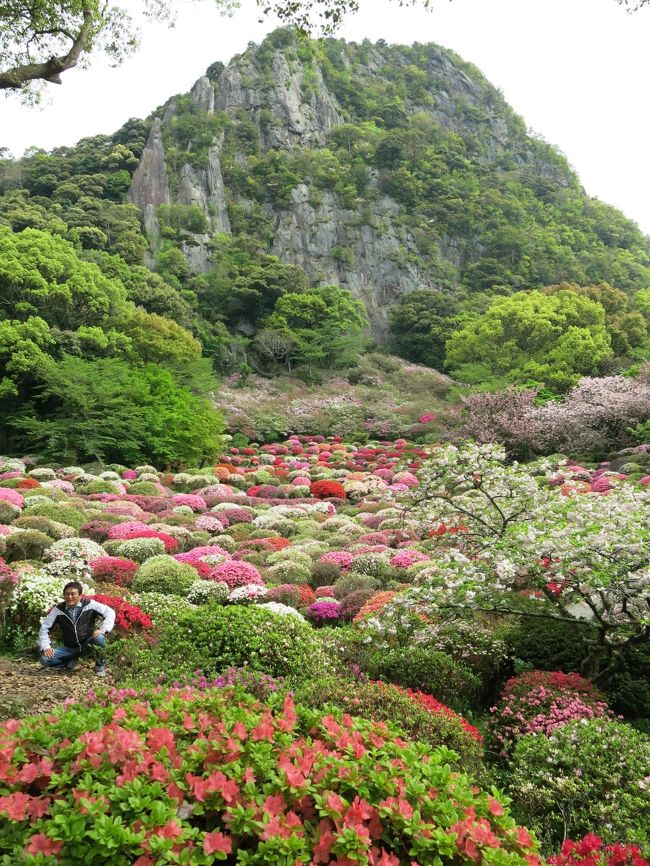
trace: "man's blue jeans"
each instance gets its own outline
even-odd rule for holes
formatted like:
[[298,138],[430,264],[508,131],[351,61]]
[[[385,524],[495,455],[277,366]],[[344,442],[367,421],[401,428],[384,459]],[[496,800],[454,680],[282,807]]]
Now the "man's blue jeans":
[[[91,654],[95,654],[96,668],[100,669],[104,667],[104,659],[101,650],[105,647],[106,639],[104,635],[90,638],[81,644],[81,649],[61,646],[54,649],[54,656],[49,658],[43,654],[41,656],[41,662],[44,666],[56,668],[65,667],[69,662],[77,659],[82,656],[86,656]],[[95,647],[99,648],[99,651],[95,650]]]

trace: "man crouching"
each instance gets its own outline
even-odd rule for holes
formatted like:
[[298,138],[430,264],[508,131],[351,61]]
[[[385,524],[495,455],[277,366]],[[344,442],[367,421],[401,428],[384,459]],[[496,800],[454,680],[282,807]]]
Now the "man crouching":
[[[73,581],[66,584],[63,589],[64,602],[54,606],[43,621],[39,633],[39,647],[42,653],[40,662],[45,666],[55,668],[67,668],[70,672],[75,669],[79,657],[95,651],[95,673],[99,676],[105,676],[105,665],[102,650],[105,645],[105,635],[112,630],[115,620],[115,611],[110,607],[94,600],[90,597],[82,597],[83,586],[77,581]],[[55,626],[59,627],[63,645],[53,649],[50,640],[50,632]],[[95,628],[95,622],[100,617],[104,619],[101,628]]]

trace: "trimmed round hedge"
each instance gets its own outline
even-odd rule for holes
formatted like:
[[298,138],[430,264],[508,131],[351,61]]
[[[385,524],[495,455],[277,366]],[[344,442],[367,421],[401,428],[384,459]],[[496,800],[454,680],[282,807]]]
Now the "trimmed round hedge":
[[557,729],[549,737],[542,734],[527,735],[519,741],[514,751],[509,776],[509,792],[519,818],[533,829],[551,850],[558,847],[566,836],[574,838],[596,831],[606,844],[622,840],[639,843],[647,857],[650,853],[650,738],[626,724],[603,719],[588,720],[580,719]]
[[189,674],[199,669],[206,675],[216,674],[229,667],[245,667],[278,677],[290,677],[297,681],[321,675],[327,671],[328,661],[316,634],[310,625],[292,616],[283,616],[252,606],[235,605],[223,607],[212,604],[192,611],[182,611],[173,624],[163,626],[154,651],[173,677],[175,672]]
[[177,561],[171,556],[163,554],[150,557],[138,569],[132,582],[131,587],[134,592],[158,592],[170,595],[186,596],[197,578],[197,572],[191,565]]

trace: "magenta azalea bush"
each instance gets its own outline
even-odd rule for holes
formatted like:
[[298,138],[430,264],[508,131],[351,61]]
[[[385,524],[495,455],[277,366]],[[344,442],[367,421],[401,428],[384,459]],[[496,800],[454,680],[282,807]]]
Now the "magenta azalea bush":
[[333,623],[338,621],[341,617],[342,611],[342,607],[339,602],[332,600],[319,600],[309,605],[306,611],[307,618],[316,625],[321,625],[327,623]]
[[483,860],[503,866],[537,866],[542,863],[530,834],[516,823],[498,798],[475,787],[468,777],[450,770],[448,750],[406,742],[394,728],[334,712],[311,711],[295,705],[290,697],[272,698],[265,704],[241,692],[188,687],[146,695],[114,695],[112,704],[77,705],[54,716],[6,723],[0,730],[0,848],[9,862],[86,864],[96,862],[150,866],[175,863],[203,866],[219,861],[259,864],[337,864],[341,866],[460,866]]

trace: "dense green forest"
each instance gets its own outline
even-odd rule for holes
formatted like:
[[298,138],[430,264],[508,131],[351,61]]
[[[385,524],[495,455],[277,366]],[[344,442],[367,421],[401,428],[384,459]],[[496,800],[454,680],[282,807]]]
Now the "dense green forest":
[[[312,382],[323,369],[354,367],[359,355],[371,346],[363,303],[344,285],[333,285],[272,254],[276,218],[291,207],[293,189],[306,185],[310,204],[317,208],[325,193],[333,197],[340,222],[383,232],[374,205],[387,196],[396,204],[391,226],[410,242],[393,255],[399,267],[417,266],[424,285],[391,298],[385,345],[405,358],[449,371],[461,381],[480,386],[533,385],[555,394],[565,392],[582,376],[621,372],[650,357],[650,246],[637,227],[614,208],[587,196],[565,158],[547,143],[527,135],[525,125],[477,69],[436,45],[395,46],[307,40],[281,29],[231,62],[249,89],[271,95],[279,55],[300,83],[302,104],[314,106],[321,77],[340,114],[323,145],[268,146],[269,137],[286,123],[273,109],[273,99],[257,111],[205,109],[190,95],[175,97],[145,120],[130,119],[120,130],[48,152],[32,148],[21,160],[0,159],[0,435],[4,448],[15,449],[29,441],[51,450],[134,460],[146,454],[163,462],[211,456],[220,427],[205,398],[217,388],[213,374],[295,371]],[[112,455],[88,433],[82,443],[71,419],[86,411],[89,419],[105,415],[114,398],[115,382],[133,382],[137,403],[155,415],[172,392],[181,417],[188,408],[199,429],[177,431],[172,419],[158,426],[180,437],[173,447],[161,440]],[[158,238],[146,237],[140,211],[126,200],[153,123],[161,119],[170,202],[157,207]],[[214,143],[219,142],[230,234],[211,231],[212,212],[176,201],[183,168],[205,169]],[[192,272],[186,250],[207,237],[208,273]],[[343,271],[355,267],[355,249],[337,243],[329,255]],[[82,399],[67,392],[72,381],[112,383]],[[206,73],[218,92],[224,64],[214,63]]]

